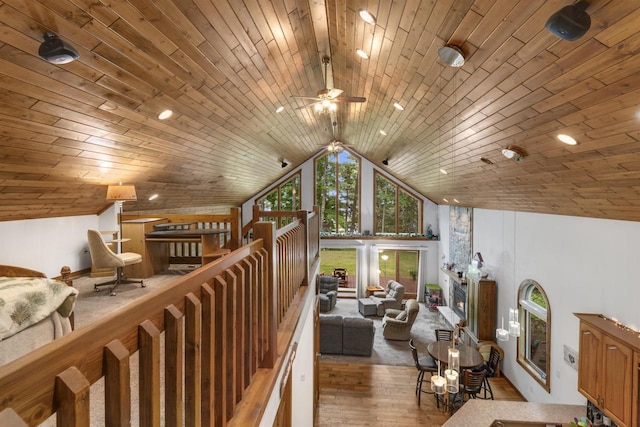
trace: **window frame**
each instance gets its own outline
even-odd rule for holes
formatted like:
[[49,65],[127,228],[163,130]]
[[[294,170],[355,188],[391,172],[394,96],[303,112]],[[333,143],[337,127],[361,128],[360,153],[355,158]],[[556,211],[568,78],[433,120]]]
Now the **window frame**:
[[[260,206],[263,211],[261,204],[265,199],[274,193],[276,194],[277,203],[276,201],[275,211],[282,211],[282,203],[283,199],[282,194],[282,188],[288,185],[292,185],[292,195],[295,194],[295,199],[291,199],[292,204],[295,209],[289,211],[293,212],[301,209],[301,172],[299,170],[290,177],[267,191],[261,196],[255,199],[255,205]],[[264,216],[262,220],[275,222],[278,229],[292,222],[293,218],[273,217]]]
[[323,226],[325,213],[322,209],[321,205],[318,201],[318,161],[323,158],[332,155],[336,155],[336,163],[338,172],[335,178],[335,206],[338,211],[340,210],[340,197],[341,193],[340,188],[341,177],[340,173],[340,153],[343,152],[353,159],[357,166],[357,174],[355,194],[357,198],[356,203],[357,212],[354,216],[357,220],[357,226],[353,233],[358,234],[361,232],[362,224],[362,196],[361,192],[362,186],[361,182],[362,176],[362,158],[358,155],[348,149],[343,149],[337,152],[323,152],[316,156],[313,163],[314,181],[314,201],[320,207],[321,225],[321,236],[328,237],[340,236],[340,224],[337,213],[333,231],[325,231]]
[[[551,388],[551,310],[549,299],[546,293],[540,284],[534,280],[530,279],[526,279],[520,285],[518,291],[518,319],[520,323],[520,335],[517,339],[517,363],[537,382],[549,393]],[[546,325],[545,331],[546,335],[545,349],[546,353],[545,368],[545,373],[530,359],[531,355],[529,354],[531,335],[530,324],[529,322],[531,314],[545,321]],[[537,289],[546,302],[546,308],[534,303],[530,300],[530,296],[534,289]]]
[[[398,235],[403,234],[410,234],[415,233],[419,235],[423,233],[423,220],[424,202],[422,198],[404,186],[399,184],[382,173],[380,171],[374,170],[374,185],[373,192],[374,202],[373,225],[374,234],[378,234],[377,229],[378,231],[378,212],[377,210],[380,205],[377,200],[378,194],[378,177],[386,181],[393,186],[395,186],[395,210],[394,233]],[[400,212],[399,214],[400,205],[399,201],[401,191],[417,201],[418,216],[417,223],[417,231],[413,232],[399,231],[399,220]],[[384,235],[390,234],[392,233],[384,233]]]

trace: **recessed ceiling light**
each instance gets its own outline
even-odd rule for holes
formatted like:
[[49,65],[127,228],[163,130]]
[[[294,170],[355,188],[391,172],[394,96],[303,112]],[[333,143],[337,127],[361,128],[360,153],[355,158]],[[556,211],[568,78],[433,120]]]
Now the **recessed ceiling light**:
[[394,102],[394,106],[397,110],[402,111],[404,110],[404,107],[400,104],[396,102],[395,104]]
[[357,49],[356,52],[358,55],[359,56],[364,59],[369,59],[369,55],[363,50],[361,49]]
[[560,141],[568,145],[577,145],[577,141],[572,137],[568,135],[564,134],[558,134],[557,137]]
[[376,18],[369,12],[367,10],[361,9],[360,11],[359,9],[359,14],[362,20],[369,24],[374,25],[376,22]]
[[379,133],[384,136],[387,136],[387,134],[384,130],[380,130]]
[[158,115],[158,119],[160,120],[164,120],[167,119],[173,115],[172,110],[167,110],[169,109],[163,111]]
[[449,203],[449,201],[445,198],[443,198],[443,201],[447,203]]
[[461,203],[456,199],[454,197],[453,201],[456,203]]
[[285,108],[284,106],[280,106],[276,109],[276,113],[278,113],[282,112]]
[[147,199],[150,201],[157,199],[159,196],[158,194],[154,194],[152,195]]
[[112,167],[112,163],[107,161],[104,161],[100,163],[100,168],[105,169],[111,168]]
[[444,169],[440,169],[440,173],[445,174],[445,175],[449,173]]

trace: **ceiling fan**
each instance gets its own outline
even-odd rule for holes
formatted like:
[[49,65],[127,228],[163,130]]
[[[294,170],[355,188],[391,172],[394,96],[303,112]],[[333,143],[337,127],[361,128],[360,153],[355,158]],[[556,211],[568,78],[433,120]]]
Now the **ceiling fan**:
[[354,145],[345,143],[341,141],[337,140],[337,121],[333,120],[332,123],[332,127],[333,139],[326,147],[327,151],[334,153],[340,152],[346,147],[351,147]]
[[330,58],[326,55],[322,59],[325,68],[324,75],[324,88],[318,91],[315,97],[305,96],[291,96],[294,98],[310,100],[314,101],[310,103],[297,108],[295,109],[301,109],[315,105],[316,110],[321,111],[335,111],[336,107],[335,103],[359,103],[367,101],[365,97],[356,97],[340,96],[343,92],[343,90],[335,88],[329,89],[327,86],[328,66],[330,62]]

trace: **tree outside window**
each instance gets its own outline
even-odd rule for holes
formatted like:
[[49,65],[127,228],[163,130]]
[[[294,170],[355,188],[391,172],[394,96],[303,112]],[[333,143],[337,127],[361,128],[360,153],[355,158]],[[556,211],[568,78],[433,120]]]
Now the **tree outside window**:
[[524,280],[520,286],[519,291],[519,319],[521,327],[521,334],[518,340],[518,363],[523,366],[528,373],[548,391],[550,391],[550,351],[551,315],[548,300],[542,287],[536,282],[532,280]]
[[[300,209],[300,174],[298,173],[274,189],[266,195],[256,201],[256,203],[262,211],[296,211]],[[293,221],[293,217],[283,217],[279,218],[273,217],[263,217],[263,220],[268,221],[276,222],[278,229]]]
[[330,152],[316,160],[316,202],[319,207],[320,213],[322,219],[321,232],[328,234],[350,234],[359,232],[359,160],[347,152],[343,150],[338,152]]
[[421,221],[422,201],[397,184],[395,184],[377,172],[375,175],[375,234],[408,234],[412,233],[417,234],[421,233]]

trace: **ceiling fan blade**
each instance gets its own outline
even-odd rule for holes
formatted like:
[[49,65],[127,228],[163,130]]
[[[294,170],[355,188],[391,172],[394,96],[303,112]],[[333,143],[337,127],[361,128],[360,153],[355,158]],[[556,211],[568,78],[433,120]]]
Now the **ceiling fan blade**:
[[366,98],[364,97],[338,97],[331,100],[335,102],[347,103],[352,102],[357,103],[366,102]]
[[343,93],[343,90],[335,88],[328,90],[327,95],[328,97],[332,99],[337,97]]
[[316,97],[302,96],[291,96],[292,98],[301,99],[309,99],[319,101],[321,101],[321,98]]
[[297,107],[293,110],[301,110],[314,105],[318,104],[319,100],[318,102],[315,102],[298,107]]

